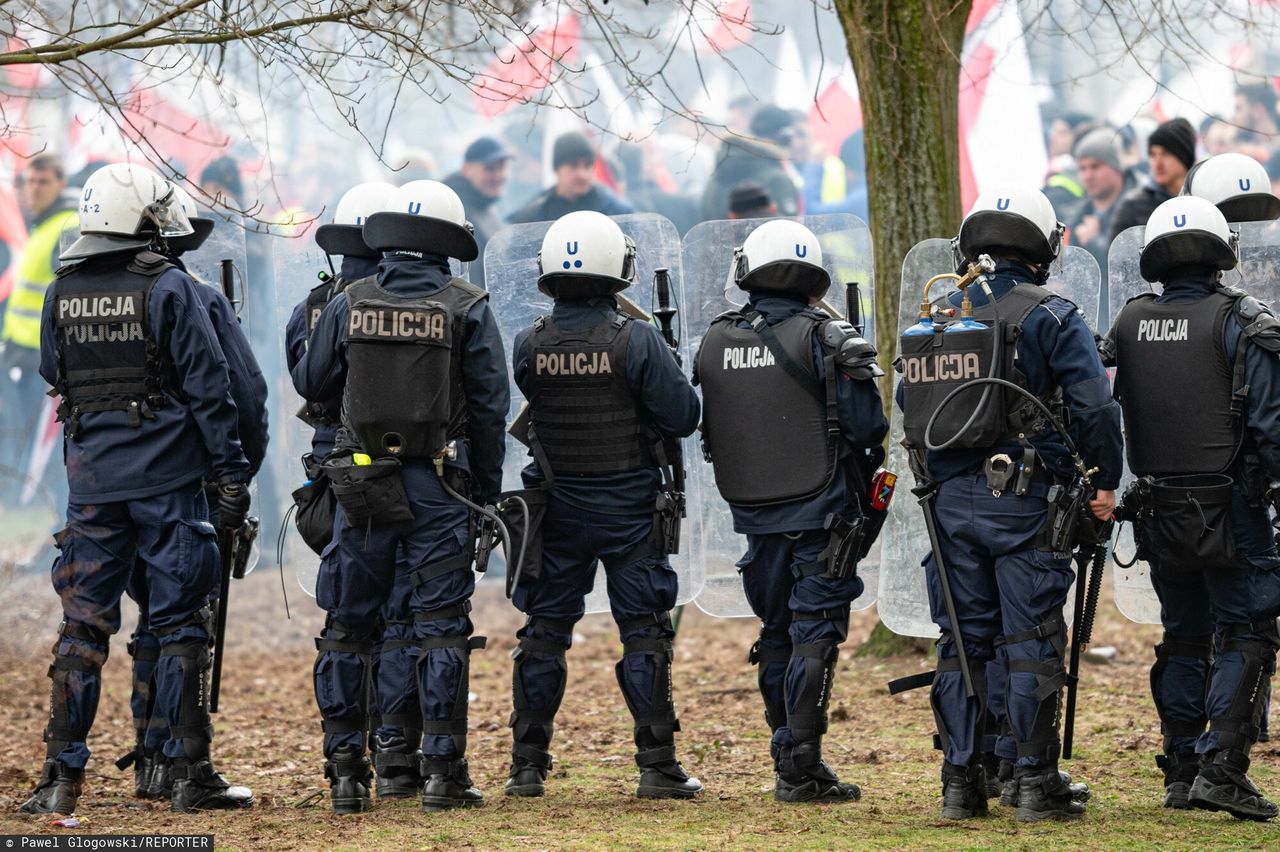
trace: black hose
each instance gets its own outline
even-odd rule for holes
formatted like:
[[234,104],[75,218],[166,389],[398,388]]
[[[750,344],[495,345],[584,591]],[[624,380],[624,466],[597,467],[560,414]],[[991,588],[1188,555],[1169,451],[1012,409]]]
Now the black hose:
[[935,451],[952,443],[955,439],[939,447],[933,446],[929,441],[929,437],[940,413],[960,393],[976,384],[990,384],[1013,390],[1028,400],[1044,414],[1048,422],[1063,439],[1080,472],[1084,474],[1084,466],[1076,446],[1065,428],[1052,412],[1041,400],[1019,385],[1003,379],[987,377],[970,380],[955,389],[945,397],[931,416],[925,427],[925,440],[927,448]]

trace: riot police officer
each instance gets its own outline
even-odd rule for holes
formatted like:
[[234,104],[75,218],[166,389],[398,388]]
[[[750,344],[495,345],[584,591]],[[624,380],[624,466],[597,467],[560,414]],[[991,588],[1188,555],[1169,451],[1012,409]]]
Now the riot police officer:
[[555,300],[554,309],[516,337],[513,355],[514,380],[528,399],[534,461],[522,472],[525,485],[551,488],[543,529],[543,553],[538,576],[516,586],[512,602],[527,615],[515,655],[512,766],[504,793],[519,796],[541,796],[552,759],[548,749],[567,678],[566,656],[575,624],[582,618],[598,565],[603,562],[612,614],[619,627],[624,653],[616,668],[617,680],[633,719],[640,779],[636,795],[648,798],[693,798],[704,786],[677,762],[673,737],[679,726],[672,698],[673,628],[669,612],[677,600],[677,576],[666,556],[673,551],[656,520],[661,440],[689,436],[697,426],[698,398],[657,329],[620,312],[614,295],[635,282],[637,248],[613,220],[598,212],[582,211],[561,216],[547,231],[539,255],[538,289]]
[[[136,797],[152,799],[169,798],[172,788],[169,765],[161,750],[168,731],[164,719],[155,715],[153,672],[161,654],[159,636],[151,629],[148,618],[150,590],[146,563],[137,559],[127,593],[139,606],[139,621],[127,647],[133,663],[131,706],[136,736],[135,748],[115,762],[121,770],[133,765]],[[216,286],[196,286],[195,293],[206,312],[226,358],[232,398],[237,410],[237,428],[252,478],[263,464],[268,441],[267,387],[253,351],[230,302]],[[213,232],[215,220],[201,215],[193,200],[181,187],[174,185],[174,198],[193,228],[192,234],[166,238],[164,255],[179,269],[186,272],[181,256],[198,250]],[[216,527],[218,522],[216,510],[210,516]],[[210,496],[216,502],[216,490]]]
[[[1280,323],[1264,305],[1242,291],[1221,286],[1221,274],[1238,264],[1237,238],[1218,207],[1194,195],[1170,199],[1155,210],[1146,227],[1139,269],[1145,280],[1164,283],[1162,295],[1144,294],[1129,301],[1118,316],[1103,348],[1117,366],[1116,391],[1124,412],[1129,468],[1140,477],[1138,490],[1126,493],[1125,515],[1131,514],[1130,493],[1138,503],[1140,554],[1149,562],[1165,632],[1150,676],[1164,738],[1163,753],[1156,759],[1165,774],[1165,806],[1227,811],[1239,819],[1268,820],[1278,813],[1247,775],[1262,704],[1280,645],[1275,618],[1280,612],[1280,566],[1264,499],[1280,478],[1280,363]],[[1186,387],[1196,387],[1197,405],[1178,409],[1174,425],[1168,401]]]
[[[369,247],[362,238],[362,226],[369,215],[385,208],[388,199],[397,190],[392,184],[373,182],[358,184],[347,191],[336,204],[333,222],[317,227],[315,237],[316,243],[327,255],[341,257],[338,275],[325,277],[293,310],[285,327],[285,354],[288,368],[292,372],[306,351],[308,339],[325,307],[352,282],[377,274],[381,253]],[[306,399],[306,409],[298,415],[314,428],[311,465],[320,465],[332,449],[340,421],[341,396],[324,400]]]
[[[943,818],[963,819],[987,813],[982,751],[987,695],[986,668],[999,652],[1008,730],[996,750],[1012,760],[1018,821],[1081,816],[1087,791],[1058,771],[1060,693],[1066,682],[1064,602],[1074,577],[1067,543],[1049,541],[1056,512],[1079,512],[1079,507],[1050,505],[1049,494],[1064,493],[1076,473],[1064,439],[1039,409],[1020,394],[992,395],[975,388],[942,418],[937,396],[928,397],[932,382],[957,378],[948,371],[915,368],[904,354],[897,366],[905,375],[898,394],[917,481],[933,495],[925,507],[935,528],[939,550],[924,559],[932,617],[942,632],[931,698],[943,750]],[[1074,305],[1042,287],[1061,249],[1062,229],[1047,198],[1037,190],[1009,187],[983,193],[963,222],[955,245],[965,266],[989,254],[995,268],[969,289],[977,331],[958,326],[943,334],[956,340],[973,335],[973,365],[989,355],[995,377],[1016,383],[1050,410],[1060,423],[1069,412],[1071,435],[1093,472],[1089,509],[1100,519],[1110,518],[1121,469],[1119,414],[1089,329]],[[969,671],[962,673],[956,641],[963,643]],[[951,605],[944,595],[942,569],[948,573]],[[964,379],[980,378],[981,370],[965,367]],[[1010,351],[987,352],[990,340]],[[953,604],[957,623],[953,624],[946,610]]]
[[[1239,222],[1272,221],[1280,217],[1280,199],[1270,191],[1270,181],[1266,168],[1253,157],[1233,152],[1211,157],[1195,165],[1188,173],[1181,194],[1201,197],[1214,203],[1230,223]],[[1262,713],[1259,723],[1259,742],[1269,741],[1268,727],[1271,692],[1269,688],[1264,699]],[[1207,678],[1207,667],[1202,666],[1201,670]],[[1203,700],[1203,692],[1197,697]]]
[[393,592],[398,549],[408,568],[420,701],[421,760],[405,726],[384,717],[377,734],[384,766],[419,764],[424,780],[421,806],[428,811],[481,805],[484,797],[473,785],[465,761],[469,655],[485,641],[475,636],[469,614],[474,583],[471,515],[460,495],[491,504],[499,494],[509,393],[502,343],[484,291],[451,274],[448,259],[475,260],[477,248],[456,193],[435,181],[413,181],[393,192],[384,209],[368,216],[362,232],[367,245],[384,253],[376,278],[352,283],[323,310],[293,377],[304,399],[342,398],[342,431],[325,467],[340,501],[332,542],[322,556],[316,601],[329,612],[315,667],[315,691],[324,721],[326,768],[335,812],[353,814],[369,807],[369,759],[365,756],[366,692],[378,614]]
[[713,465],[717,487],[733,512],[734,530],[747,536],[748,550],[738,563],[749,604],[762,623],[760,637],[749,653],[750,662],[759,666],[758,681],[772,735],[771,748],[776,774],[775,799],[788,802],[857,800],[862,793],[855,784],[842,783],[822,758],[821,745],[840,644],[847,638],[850,603],[864,591],[855,563],[866,553],[861,541],[841,541],[840,529],[857,537],[871,480],[882,453],[880,446],[888,430],[875,380],[879,374],[874,348],[849,325],[813,308],[831,284],[816,235],[796,222],[778,219],[757,226],[735,253],[734,281],[750,296],[745,308],[716,317],[700,344],[695,375],[704,395],[703,439]]
[[[403,741],[415,744],[420,738],[416,665],[417,649],[411,625],[409,569],[398,563],[391,595],[380,613],[381,624],[371,653],[369,740],[376,776],[376,792],[379,799],[410,798],[420,793],[421,781],[417,760],[405,761],[403,753],[391,749],[380,753],[377,732],[384,721],[404,729]],[[362,225],[369,215],[385,208],[396,187],[390,183],[361,183],[346,191],[335,207],[334,222],[317,227],[315,241],[327,255],[341,257],[338,276],[326,278],[293,308],[285,333],[287,365],[292,372],[306,351],[309,337],[326,305],[353,282],[377,275],[380,253],[363,242]],[[303,459],[308,479],[326,487],[321,465],[332,450],[340,423],[341,395],[328,400],[308,399],[300,417],[314,428],[311,455]]]
[[165,240],[193,232],[168,181],[140,166],[117,164],[98,170],[86,182],[80,203],[82,235],[60,258],[65,262],[45,301],[41,334],[41,373],[59,394],[70,491],[66,528],[55,536],[60,552],[52,576],[63,605],[64,619],[54,651],[52,705],[46,732],[47,757],[36,792],[22,807],[27,813],[73,812],[90,754],[85,742],[97,705],[110,635],[119,630],[119,602],[132,573],[134,551],[146,565],[150,596],[146,621],[161,645],[155,671],[155,710],[169,726],[162,752],[171,765],[173,811],[249,806],[254,798],[247,788],[231,786],[212,766],[209,750],[213,730],[207,707],[207,679],[210,663],[209,600],[218,578],[218,549],[201,480],[208,475],[216,480],[221,524],[238,529],[247,512],[249,465],[240,441],[226,358],[192,279],[153,249],[165,250]]

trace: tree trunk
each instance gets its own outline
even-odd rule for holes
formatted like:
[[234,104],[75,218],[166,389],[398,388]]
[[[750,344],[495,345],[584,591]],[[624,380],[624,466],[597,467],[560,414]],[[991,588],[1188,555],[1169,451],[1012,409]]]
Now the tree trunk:
[[961,216],[959,176],[958,101],[960,59],[971,0],[836,0],[835,6],[843,27],[858,84],[863,118],[871,230],[874,244],[876,342],[887,376],[883,386],[885,403],[891,403],[893,376],[889,368],[896,351],[901,268],[906,252],[921,239],[955,235]]
[[[955,235],[961,216],[959,173],[958,97],[961,52],[972,0],[836,0],[835,7],[843,28],[858,83],[863,119],[871,227],[874,247],[876,344],[886,376],[881,389],[887,415],[892,405],[895,374],[890,366],[896,354],[902,261],[910,248],[922,239]],[[880,623],[859,654],[886,656],[918,649],[920,640],[895,636]]]

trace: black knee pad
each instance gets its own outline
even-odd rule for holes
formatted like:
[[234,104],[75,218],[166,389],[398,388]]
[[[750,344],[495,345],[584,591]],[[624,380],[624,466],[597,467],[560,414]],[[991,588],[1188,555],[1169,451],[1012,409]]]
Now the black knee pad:
[[[537,746],[544,749],[551,743],[554,730],[554,720],[564,696],[567,680],[566,646],[559,641],[548,638],[549,630],[572,637],[574,623],[529,616],[526,621],[526,636],[520,638],[512,654],[514,662],[512,675],[513,711],[509,722],[515,742]],[[559,674],[557,687],[549,706],[544,708],[532,708],[524,689],[523,680],[524,666],[531,660],[533,654],[555,659]]]

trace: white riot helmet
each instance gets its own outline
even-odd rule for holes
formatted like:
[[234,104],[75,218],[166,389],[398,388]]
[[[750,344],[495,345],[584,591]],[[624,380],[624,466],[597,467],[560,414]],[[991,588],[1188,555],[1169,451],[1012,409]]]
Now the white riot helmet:
[[743,245],[735,250],[734,280],[741,289],[751,293],[768,292],[797,293],[807,297],[822,297],[830,286],[830,275],[823,265],[823,255],[820,241],[808,228],[790,219],[774,219],[757,226],[744,240]]
[[1229,222],[1263,221],[1280,218],[1280,200],[1271,191],[1270,179],[1263,165],[1253,158],[1243,154],[1233,152],[1216,155],[1198,163],[1187,174],[1181,193],[1202,198],[1217,206]]
[[380,254],[366,244],[362,235],[362,229],[368,216],[376,212],[393,209],[387,205],[397,189],[393,184],[382,182],[368,182],[355,185],[344,193],[335,207],[333,222],[318,227],[315,234],[315,242],[326,254],[347,257],[376,258]]
[[471,224],[466,221],[463,204],[456,192],[439,181],[420,180],[407,183],[390,194],[381,210],[369,214],[363,226],[363,241],[372,249],[379,251],[400,249],[420,251],[470,261],[478,258],[478,248]]
[[184,236],[174,236],[167,239],[170,254],[176,257],[188,252],[198,250],[211,234],[215,224],[215,219],[200,216],[200,210],[192,198],[181,186],[173,184],[175,200],[192,226],[192,233]]
[[193,234],[193,228],[175,198],[175,186],[152,170],[138,165],[120,163],[107,165],[96,171],[85,181],[78,210],[81,236],[59,258],[63,260],[72,260],[129,249],[147,247],[158,237],[171,238]]
[[577,211],[565,215],[554,222],[545,234],[538,257],[539,278],[537,283],[540,291],[553,298],[583,298],[615,294],[632,285],[636,276],[636,248],[634,242],[624,234],[618,224],[604,214],[593,211]]
[[1140,257],[1140,274],[1148,282],[1165,281],[1170,273],[1181,268],[1210,268],[1225,272],[1238,264],[1238,234],[1230,229],[1223,213],[1211,202],[1196,196],[1179,196],[1161,203],[1151,215],[1145,227],[1143,248]]
[[1029,263],[1047,265],[1057,258],[1061,250],[1065,227],[1057,218],[1051,202],[1039,189],[1004,185],[982,193],[962,223],[954,245],[958,262],[973,262],[982,254],[1011,254]]

